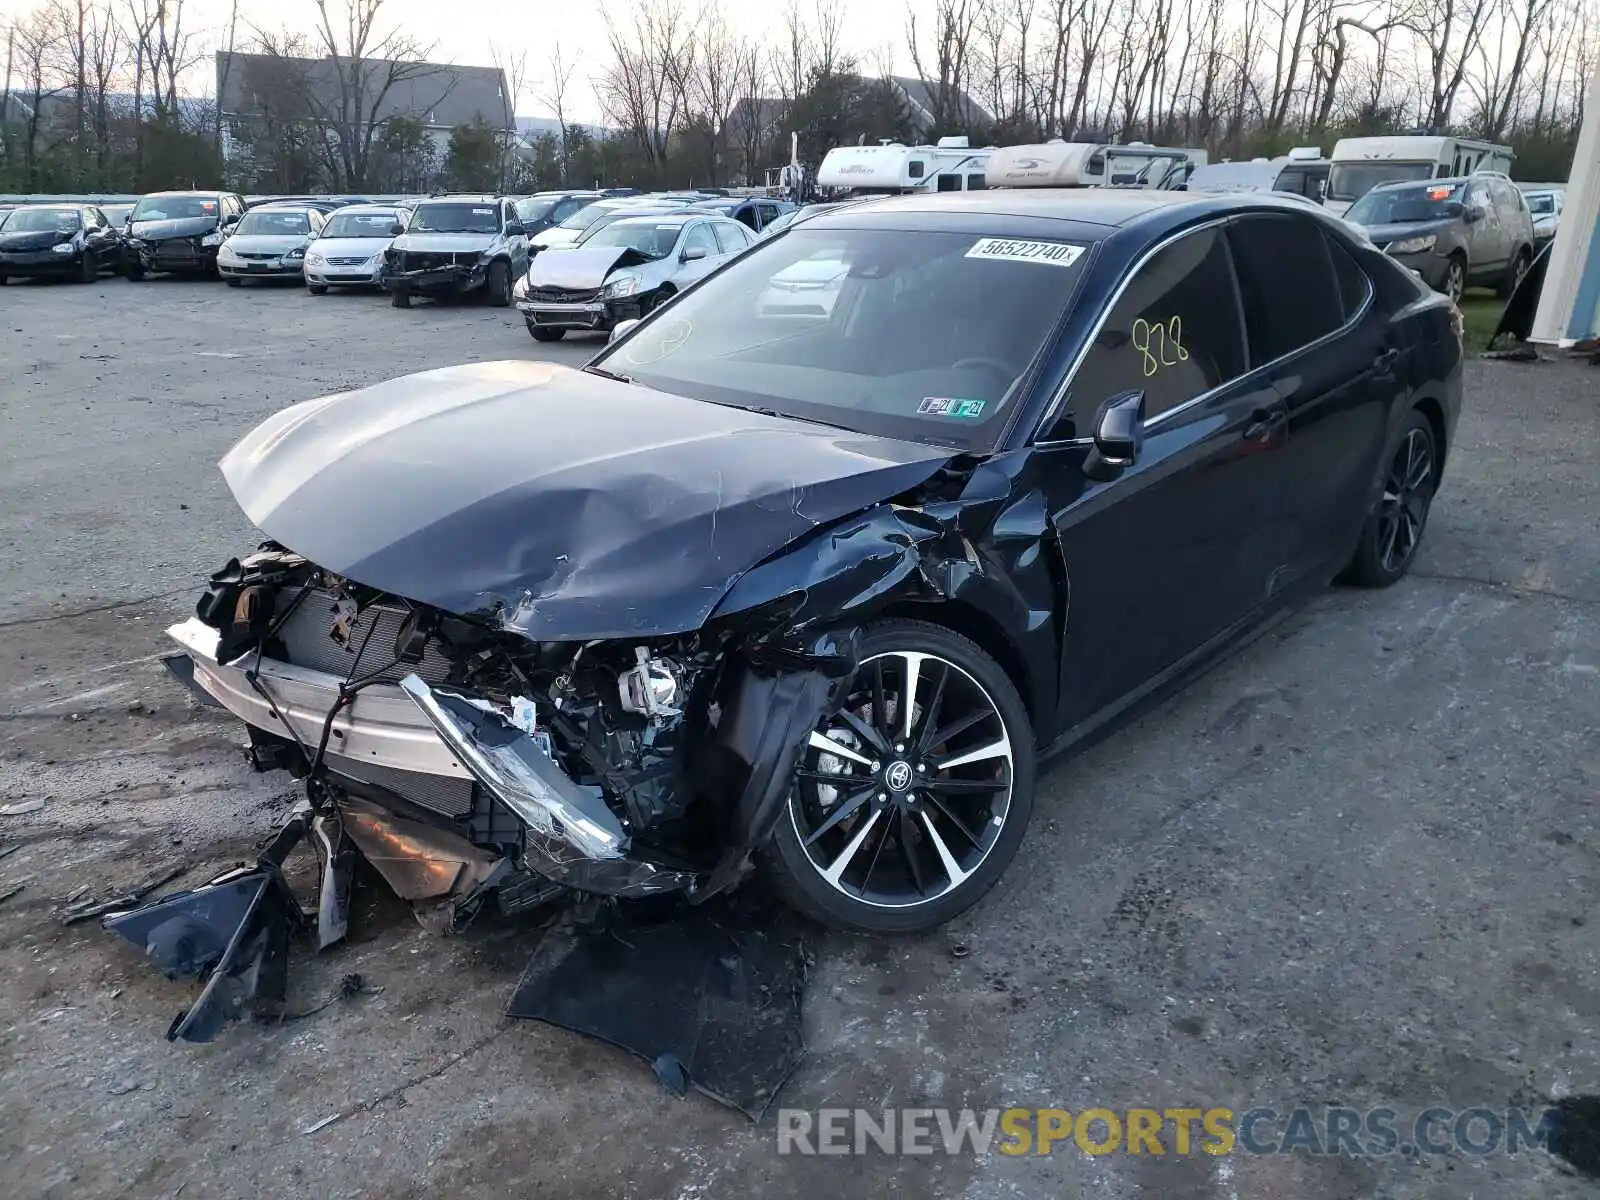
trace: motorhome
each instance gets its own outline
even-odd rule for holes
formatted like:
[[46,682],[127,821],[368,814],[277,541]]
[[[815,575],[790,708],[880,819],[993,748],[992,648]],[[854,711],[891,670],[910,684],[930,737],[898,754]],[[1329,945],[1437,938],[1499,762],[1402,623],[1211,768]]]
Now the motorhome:
[[1327,186],[1327,204],[1331,211],[1341,213],[1378,183],[1462,177],[1481,171],[1508,173],[1515,156],[1511,147],[1488,142],[1444,136],[1407,135],[1340,139],[1334,146]]
[[985,168],[992,149],[971,149],[965,136],[942,137],[936,146],[909,146],[891,141],[873,146],[848,146],[829,149],[816,173],[815,182],[819,188],[841,190],[850,195],[911,193],[978,190],[986,187]]
[[1200,166],[1191,174],[1184,187],[1186,191],[1215,194],[1271,191],[1295,194],[1316,202],[1322,201],[1331,164],[1322,154],[1319,147],[1296,147],[1286,155],[1270,158],[1263,157],[1241,162],[1228,161]]
[[1153,146],[1142,142],[1119,144],[1067,142],[1057,139],[1046,143],[1008,147],[995,151],[989,161],[988,182],[991,187],[1021,186],[1169,188],[1183,184],[1190,172],[1206,164],[1206,151]]

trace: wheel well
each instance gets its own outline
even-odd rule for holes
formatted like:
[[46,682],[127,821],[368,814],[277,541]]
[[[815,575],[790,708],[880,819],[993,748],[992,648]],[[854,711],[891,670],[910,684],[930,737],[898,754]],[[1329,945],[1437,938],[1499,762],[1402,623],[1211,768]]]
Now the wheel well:
[[1010,679],[1029,714],[1030,721],[1037,721],[1032,685],[1020,652],[998,622],[982,610],[960,601],[949,601],[938,603],[909,601],[891,605],[879,614],[882,618],[900,618],[918,620],[942,626],[971,640],[994,659]]
[[657,292],[663,295],[671,295],[676,294],[676,289],[672,283],[668,282],[664,282],[658,287]]
[[1417,402],[1414,408],[1426,417],[1430,425],[1439,456],[1438,467],[1442,468],[1448,451],[1446,426],[1443,411],[1437,401],[1430,397],[1425,397]]

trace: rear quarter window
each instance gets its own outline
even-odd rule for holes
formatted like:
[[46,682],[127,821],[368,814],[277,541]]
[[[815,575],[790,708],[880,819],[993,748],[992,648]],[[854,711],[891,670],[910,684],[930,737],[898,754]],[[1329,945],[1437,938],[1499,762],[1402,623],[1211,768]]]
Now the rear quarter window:
[[1229,224],[1229,240],[1239,278],[1252,365],[1256,366],[1287,356],[1340,328],[1346,320],[1345,309],[1328,242],[1319,224],[1312,219],[1277,214],[1241,217]]

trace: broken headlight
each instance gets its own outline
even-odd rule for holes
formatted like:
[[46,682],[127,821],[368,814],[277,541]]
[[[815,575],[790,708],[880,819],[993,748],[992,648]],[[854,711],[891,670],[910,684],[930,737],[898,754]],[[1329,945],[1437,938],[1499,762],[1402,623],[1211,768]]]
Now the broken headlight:
[[606,300],[619,299],[635,295],[639,289],[639,279],[635,276],[625,276],[613,280],[602,287],[601,298]]

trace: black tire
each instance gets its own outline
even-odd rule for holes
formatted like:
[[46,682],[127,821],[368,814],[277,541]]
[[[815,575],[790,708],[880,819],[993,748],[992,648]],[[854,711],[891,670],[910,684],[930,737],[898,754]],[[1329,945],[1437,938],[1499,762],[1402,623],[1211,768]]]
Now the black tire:
[[509,307],[512,302],[512,281],[509,263],[504,260],[496,260],[489,265],[487,273],[485,291],[489,302],[492,306],[502,308]]
[[1426,524],[1439,477],[1439,449],[1432,424],[1422,412],[1413,410],[1385,457],[1383,490],[1363,526],[1359,543],[1345,576],[1349,581],[1362,587],[1381,588],[1393,585],[1409,572],[1426,529]]
[[133,262],[128,264],[123,273],[126,280],[137,283],[145,280],[145,271],[141,264]]
[[235,288],[241,287],[243,282],[241,279],[235,278],[227,278],[225,281],[227,286]]
[[411,295],[408,290],[400,289],[393,289],[390,294],[391,307],[403,309],[409,308],[411,303]]
[[1531,252],[1525,247],[1520,247],[1508,265],[1506,275],[1496,287],[1497,295],[1503,298],[1510,298],[1531,264],[1532,258]]
[[[856,737],[852,730],[899,724],[898,705],[908,675],[914,700],[911,736],[891,744],[880,730],[882,751],[857,738],[854,760],[812,746],[802,756],[802,770],[760,859],[776,891],[794,908],[828,927],[872,933],[911,933],[938,927],[974,905],[993,887],[1015,856],[1032,813],[1035,774],[1033,736],[1027,712],[1007,673],[974,642],[941,626],[918,620],[892,619],[868,628],[861,645],[862,665],[841,713],[830,714],[812,736]],[[965,728],[957,728],[965,718],[936,719],[962,695],[973,699],[972,711],[986,714]],[[891,841],[896,859],[887,889],[872,890],[875,871]],[[930,762],[933,774],[970,767],[999,774],[975,780],[950,775],[936,786],[926,772]],[[879,705],[869,699],[865,720],[860,715],[859,696],[892,693],[894,709],[878,721]],[[943,875],[944,889],[929,895],[923,873],[933,867]],[[835,788],[817,781],[840,769],[856,786]],[[814,842],[831,862],[832,882],[807,846]],[[973,803],[986,804],[987,819],[974,822],[967,816]],[[966,741],[952,754],[956,739],[976,739],[985,753],[975,757]],[[858,885],[846,878],[858,864],[866,868]],[[945,865],[961,852],[960,879]],[[870,671],[889,664],[869,687]],[[912,673],[907,655],[923,656]],[[1002,803],[995,833],[988,832]],[[925,741],[949,730],[946,739]]]
[[307,290],[311,295],[318,296],[327,294],[328,290],[328,285],[322,284],[307,284]]
[[6,286],[8,281],[8,277],[4,274],[0,274],[0,287]]
[[543,343],[552,343],[561,341],[568,330],[561,328],[542,327],[528,321],[527,327],[534,340]]
[[81,257],[79,268],[78,283],[94,283],[98,280],[99,272],[96,260],[92,253],[86,252]]
[[1461,302],[1467,283],[1467,262],[1461,255],[1455,254],[1448,259],[1446,275],[1438,290],[1457,304]]

